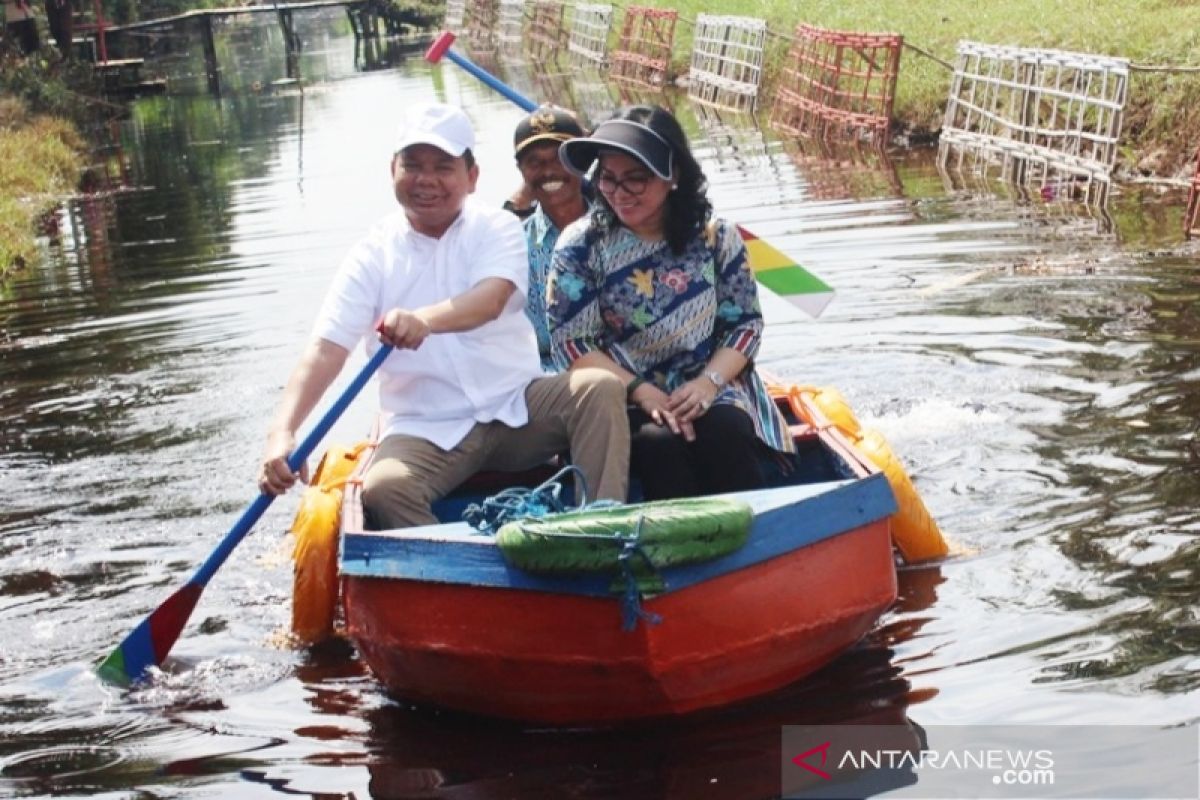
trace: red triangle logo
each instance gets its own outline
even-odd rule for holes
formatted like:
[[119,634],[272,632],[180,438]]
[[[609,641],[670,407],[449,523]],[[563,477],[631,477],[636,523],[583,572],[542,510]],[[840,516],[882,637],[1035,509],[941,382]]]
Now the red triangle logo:
[[822,744],[816,746],[796,756],[792,759],[792,763],[813,773],[826,780],[831,780],[831,775],[823,770],[807,762],[808,757],[820,753],[820,766],[825,766],[828,755],[828,751],[831,745],[831,741],[827,741]]

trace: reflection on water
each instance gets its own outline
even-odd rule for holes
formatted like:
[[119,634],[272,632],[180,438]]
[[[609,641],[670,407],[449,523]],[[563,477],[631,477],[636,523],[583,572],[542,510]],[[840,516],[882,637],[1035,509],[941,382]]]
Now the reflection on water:
[[1088,242],[1111,236],[1115,241],[1115,224],[1109,212],[1109,191],[1095,192],[1095,182],[1076,182],[1069,179],[1063,179],[1038,186],[1029,186],[999,179],[985,170],[962,169],[961,165],[953,163],[947,168],[939,159],[939,168],[948,192],[975,199],[984,204],[1001,202],[1021,209],[1027,213],[1031,225],[1043,227],[1047,235],[1079,238]]
[[[372,221],[395,207],[386,170],[393,128],[403,105],[434,97],[464,104],[479,130],[480,200],[499,204],[516,184],[510,138],[520,112],[448,65],[432,70],[401,47],[396,68],[375,71],[346,35],[304,51],[309,76],[321,58],[338,80],[291,91],[255,91],[252,80],[274,80],[269,58],[242,91],[140,100],[111,139],[91,193],[72,200],[43,262],[2,289],[0,308],[0,792],[29,796],[91,792],[254,797],[293,793],[322,797],[770,797],[777,793],[782,724],[881,721],[913,724],[1158,722],[1194,725],[1200,717],[1197,512],[1200,339],[1194,247],[1178,241],[1182,198],[1128,190],[1109,199],[1110,230],[1075,223],[1089,213],[1059,198],[1007,196],[986,187],[946,186],[928,151],[826,155],[781,142],[752,118],[717,115],[669,97],[695,143],[718,210],[790,254],[837,288],[837,299],[817,322],[782,313],[768,328],[762,366],[792,382],[838,385],[865,424],[881,430],[904,460],[935,517],[964,554],[936,568],[903,571],[900,601],[859,646],[813,678],[745,706],[628,730],[546,730],[413,708],[385,697],[346,645],[306,654],[281,646],[291,588],[285,532],[296,498],[279,501],[208,588],[161,681],[126,696],[99,685],[88,668],[189,575],[252,496],[254,463],[269,414],[338,259]],[[529,97],[577,106],[596,122],[617,98],[594,78],[529,69],[504,76]],[[331,438],[360,438],[374,409],[364,398]]]
[[[372,747],[384,757],[369,766],[371,796],[378,798],[414,797],[426,791],[435,796],[456,796],[456,789],[469,787],[473,797],[539,797],[550,796],[656,798],[767,798],[779,793],[780,729],[783,724],[831,721],[864,724],[904,724],[908,684],[898,677],[886,650],[863,649],[843,658],[836,673],[827,670],[790,690],[722,715],[702,715],[683,722],[650,724],[627,730],[576,731],[532,730],[508,725],[425,715],[393,706],[378,709],[369,716]],[[851,699],[850,686],[868,686],[870,690]]]
[[[294,65],[288,64],[285,30],[276,14],[261,13],[197,16],[187,20],[111,32],[107,36],[110,57],[144,58],[147,72],[166,79],[171,95],[207,93],[215,88],[222,94],[261,93],[298,76],[304,82],[318,82],[345,77],[360,69],[378,68],[383,60],[405,46],[393,40],[385,44],[368,36],[347,47],[352,28],[346,10],[338,7],[318,7],[291,12],[288,16],[298,49]],[[205,56],[203,30],[206,24],[211,26],[216,63],[216,74],[210,76]]]
[[811,143],[800,140],[788,151],[799,172],[807,178],[807,190],[813,198],[825,200],[902,197],[904,193],[895,165],[884,150],[866,143]]

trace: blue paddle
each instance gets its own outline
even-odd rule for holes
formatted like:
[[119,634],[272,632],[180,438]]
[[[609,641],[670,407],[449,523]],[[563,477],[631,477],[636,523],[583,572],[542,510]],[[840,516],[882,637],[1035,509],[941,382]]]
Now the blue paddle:
[[444,31],[434,41],[425,53],[425,60],[435,64],[445,57],[490,87],[527,112],[533,111],[537,104],[454,50],[450,49],[456,38],[452,31]]
[[[275,499],[274,495],[260,493],[188,582],[146,617],[97,668],[98,675],[105,681],[121,685],[128,685],[144,679],[150,667],[161,665],[181,633],[207,583]],[[383,344],[289,457],[286,462],[293,472],[299,471],[308,457],[391,352],[392,346]]]

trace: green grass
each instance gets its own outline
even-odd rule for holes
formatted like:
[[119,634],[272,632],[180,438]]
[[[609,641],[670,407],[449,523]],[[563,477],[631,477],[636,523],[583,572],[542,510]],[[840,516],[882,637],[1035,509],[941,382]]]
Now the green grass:
[[[958,40],[969,40],[991,44],[1059,49],[1127,58],[1136,65],[1200,66],[1200,4],[1184,0],[1005,0],[981,3],[976,0],[811,0],[800,5],[793,0],[721,0],[718,7],[709,0],[642,0],[647,5],[678,10],[681,17],[673,50],[678,71],[685,71],[692,44],[692,26],[682,20],[694,20],[699,13],[742,15],[766,19],[770,32],[790,35],[799,21],[824,28],[879,33],[900,33],[907,42],[953,64]],[[1125,128],[1127,166],[1156,152],[1163,172],[1176,173],[1186,169],[1190,155],[1200,142],[1200,73],[1170,75],[1138,72],[1131,77]],[[938,129],[950,84],[950,70],[906,47],[902,54],[893,115],[902,127],[918,132]],[[778,37],[771,37],[768,58],[766,97],[770,100],[773,78],[788,44]]]
[[23,102],[14,98],[0,96],[0,163],[5,167],[0,173],[0,279],[12,270],[30,262],[35,250],[35,234],[39,218],[77,185],[83,144],[72,123],[46,116],[31,115]]

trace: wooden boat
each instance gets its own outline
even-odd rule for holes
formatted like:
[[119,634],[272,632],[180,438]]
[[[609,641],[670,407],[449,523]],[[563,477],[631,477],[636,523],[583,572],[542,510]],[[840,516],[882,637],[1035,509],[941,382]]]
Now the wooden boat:
[[[804,394],[780,391],[776,400],[789,416],[799,451],[793,471],[770,488],[733,495],[752,505],[754,518],[747,543],[735,552],[707,562],[662,568],[662,591],[642,598],[642,610],[659,618],[624,631],[612,574],[552,575],[526,573],[507,564],[493,538],[458,522],[404,530],[366,531],[363,524],[360,483],[352,478],[346,488],[342,511],[340,568],[346,630],[375,675],[398,697],[476,713],[548,723],[602,723],[675,715],[732,703],[777,689],[810,674],[856,643],[896,599],[895,559],[889,521],[898,507],[887,477]],[[446,499],[437,510],[440,519],[456,519],[464,504],[482,495],[475,484]]]

